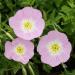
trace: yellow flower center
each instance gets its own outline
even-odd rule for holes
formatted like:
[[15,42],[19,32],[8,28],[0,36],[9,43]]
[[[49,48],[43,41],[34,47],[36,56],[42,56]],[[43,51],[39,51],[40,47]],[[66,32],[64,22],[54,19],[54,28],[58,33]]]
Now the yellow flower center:
[[20,56],[25,54],[25,47],[23,45],[19,45],[15,48],[17,49],[15,50],[17,55],[21,55]]
[[31,32],[33,30],[34,26],[34,22],[30,20],[24,20],[23,23],[23,27],[24,31],[29,32]]
[[48,47],[49,50],[52,55],[55,55],[59,53],[62,49],[61,44],[57,42],[53,42],[49,44]]
[[31,23],[27,21],[25,22],[24,23],[24,29],[30,30],[32,27]]
[[60,49],[60,46],[57,44],[53,44],[51,47],[51,49],[53,53],[57,53]]

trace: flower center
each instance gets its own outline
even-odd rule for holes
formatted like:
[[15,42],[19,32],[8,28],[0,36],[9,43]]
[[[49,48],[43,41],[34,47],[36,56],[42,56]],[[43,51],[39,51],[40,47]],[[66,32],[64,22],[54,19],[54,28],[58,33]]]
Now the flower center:
[[27,22],[24,23],[24,29],[30,30],[32,27],[31,23],[27,21]]
[[48,44],[48,49],[51,54],[54,55],[58,54],[62,49],[62,47],[60,43],[58,42],[52,42]]
[[57,50],[60,50],[60,46],[58,44],[54,44],[51,46],[51,50],[55,53],[59,51]]
[[15,52],[16,50],[16,54],[21,56],[25,54],[25,47],[23,45],[19,45],[17,46]]
[[31,32],[33,30],[34,26],[34,22],[31,20],[24,20],[23,23],[23,30],[26,32]]

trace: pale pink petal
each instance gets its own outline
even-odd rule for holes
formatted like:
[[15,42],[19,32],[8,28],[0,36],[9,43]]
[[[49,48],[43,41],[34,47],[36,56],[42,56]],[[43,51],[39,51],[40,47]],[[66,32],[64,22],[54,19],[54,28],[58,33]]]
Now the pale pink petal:
[[[33,7],[26,7],[22,9],[18,11],[17,11],[15,15],[9,19],[9,24],[13,29],[16,35],[17,36],[23,39],[27,40],[31,40],[40,36],[41,36],[45,27],[45,23],[43,19],[42,18],[42,14],[40,10],[32,8]],[[35,27],[33,31],[31,32],[25,33],[22,27],[22,22],[25,20],[33,20],[34,24],[35,22]]]
[[4,53],[5,57],[9,58],[7,59],[12,59],[11,56],[12,58],[11,54],[12,56],[12,47],[11,42],[7,41],[5,44],[5,52]]
[[[24,40],[20,38],[17,38],[15,39],[11,42],[6,42],[5,47],[5,54],[4,52],[5,57],[9,58],[7,59],[12,59],[16,61],[20,62],[24,64],[27,64],[32,57],[33,57],[34,53],[34,46],[32,42],[30,41]],[[19,46],[19,44],[23,45],[25,47],[25,51],[24,55],[20,55],[16,54],[15,49],[18,44]]]
[[[71,43],[69,42],[67,37],[66,34],[62,33],[58,31],[51,31],[48,33],[49,34],[42,37],[41,38],[37,48],[37,50],[41,56],[41,61],[44,63],[48,64],[53,67],[55,67],[62,63],[64,63],[68,61],[70,57],[70,55],[72,48]],[[55,40],[60,42],[62,45],[62,49],[60,53],[59,51],[59,53],[55,55],[51,55],[50,51],[48,51],[47,44],[53,41],[55,41]]]

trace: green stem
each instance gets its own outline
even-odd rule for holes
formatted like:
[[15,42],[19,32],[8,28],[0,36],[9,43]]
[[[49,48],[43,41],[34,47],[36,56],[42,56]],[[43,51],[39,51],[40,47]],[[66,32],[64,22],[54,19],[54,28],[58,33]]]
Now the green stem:
[[7,32],[3,29],[1,27],[1,29],[9,38],[13,40],[14,39],[11,35],[11,34]]
[[23,75],[27,75],[27,72],[23,64],[22,67],[22,71]]
[[31,5],[34,5],[35,1],[36,0],[32,0]]
[[4,71],[2,71],[1,70],[0,75],[4,75]]
[[8,71],[4,72],[7,74],[5,75],[8,75]]
[[52,24],[55,30],[57,30],[56,26],[54,25],[56,24]]
[[59,25],[55,23],[54,25],[60,29],[62,32],[63,30]]
[[0,24],[1,22],[1,12],[0,14]]
[[61,64],[65,72],[67,72],[66,65],[62,63],[63,64]]
[[28,64],[29,70],[31,71],[32,75],[36,75],[35,74],[31,66],[31,64]]

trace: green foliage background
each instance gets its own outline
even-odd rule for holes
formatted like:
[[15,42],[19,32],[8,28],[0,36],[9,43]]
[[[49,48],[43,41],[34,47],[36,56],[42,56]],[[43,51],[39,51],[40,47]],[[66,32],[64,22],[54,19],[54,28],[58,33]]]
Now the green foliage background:
[[[61,65],[58,66],[54,68],[51,68],[49,65],[41,63],[39,54],[35,51],[35,54],[31,61],[30,59],[30,61],[29,64],[30,64],[34,72],[34,74],[29,71],[31,71],[29,65],[24,65],[26,67],[27,73],[30,73],[27,75],[49,75],[47,74],[52,75],[54,75],[55,72],[56,75],[60,74],[58,75],[74,75],[75,73],[75,0],[0,0],[0,75],[17,75],[15,74],[20,75],[17,73],[21,73],[21,67],[20,63],[16,62],[12,60],[9,60],[5,58],[3,52],[4,54],[4,45],[7,40],[10,40],[11,42],[10,36],[11,38],[10,33],[14,38],[16,37],[13,31],[9,26],[8,21],[9,21],[9,17],[13,16],[16,12],[18,10],[22,8],[27,6],[31,6],[40,10],[41,10],[41,11],[43,15],[44,21],[45,19],[46,26],[42,35],[44,35],[48,33],[48,31],[55,29],[57,29],[62,32],[63,32],[67,35],[69,39],[72,44],[72,51],[70,60],[66,63],[65,63],[67,67],[67,71],[64,71]],[[38,38],[32,41],[35,43],[35,47],[37,46],[38,42]],[[36,48],[35,49],[36,51]]]

